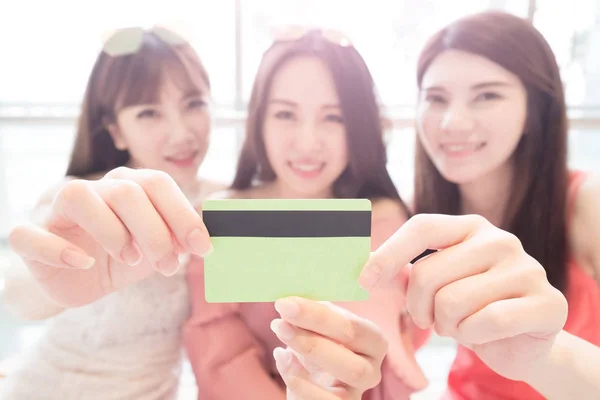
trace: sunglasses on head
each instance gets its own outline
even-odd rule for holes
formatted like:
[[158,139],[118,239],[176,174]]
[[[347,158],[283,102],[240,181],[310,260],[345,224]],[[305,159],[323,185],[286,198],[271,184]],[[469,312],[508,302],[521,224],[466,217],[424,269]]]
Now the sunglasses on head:
[[140,27],[132,27],[117,29],[106,34],[103,47],[103,52],[113,57],[135,54],[141,48],[143,40],[143,36],[145,32],[150,32],[154,34],[166,43],[173,46],[177,46],[187,44],[187,40],[173,30],[162,26],[156,25],[151,28],[147,29]]
[[301,39],[309,34],[316,33],[320,34],[324,39],[333,44],[343,47],[351,47],[352,43],[346,35],[339,31],[331,29],[313,27],[297,25],[287,25],[283,26],[279,26],[272,28],[271,35],[274,41],[279,42],[295,41]]

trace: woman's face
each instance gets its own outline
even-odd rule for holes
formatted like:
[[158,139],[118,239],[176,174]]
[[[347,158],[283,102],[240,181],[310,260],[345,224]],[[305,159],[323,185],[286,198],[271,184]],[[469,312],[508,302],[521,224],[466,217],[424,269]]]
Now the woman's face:
[[522,137],[527,115],[527,95],[525,87],[517,76],[488,59],[471,53],[454,50],[448,50],[439,55],[430,65],[423,77],[418,108],[418,136],[425,150],[443,177],[449,181],[458,184],[468,183],[486,176],[503,167],[512,160],[512,155]]

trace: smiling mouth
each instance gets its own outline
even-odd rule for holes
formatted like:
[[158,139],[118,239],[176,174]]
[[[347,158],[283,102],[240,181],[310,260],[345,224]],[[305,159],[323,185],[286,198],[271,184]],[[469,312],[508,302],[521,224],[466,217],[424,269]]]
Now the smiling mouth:
[[475,143],[449,143],[440,145],[441,150],[447,155],[451,157],[466,157],[471,155],[477,152],[483,148],[487,144],[484,142],[479,142]]
[[198,151],[197,151],[165,157],[167,161],[179,167],[188,167],[194,164],[198,154]]
[[326,163],[322,162],[292,162],[288,162],[288,167],[298,176],[305,179],[310,179],[319,176],[325,167]]

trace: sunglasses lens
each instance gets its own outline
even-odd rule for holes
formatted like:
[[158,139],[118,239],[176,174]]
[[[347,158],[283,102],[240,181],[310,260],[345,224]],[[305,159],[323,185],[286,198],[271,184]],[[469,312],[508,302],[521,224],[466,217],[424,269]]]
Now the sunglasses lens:
[[313,29],[319,30],[324,38],[334,44],[343,47],[351,47],[352,44],[348,37],[337,31],[329,29],[322,29],[305,27],[300,25],[289,25],[285,26],[278,26],[272,29],[272,38],[276,41],[293,41],[301,38]]
[[299,39],[307,32],[307,29],[301,26],[295,25],[287,25],[289,26],[277,27],[273,29],[272,34],[273,38],[277,41],[291,41]]
[[165,42],[172,45],[181,45],[186,43],[186,40],[181,36],[177,34],[171,30],[161,26],[155,26],[153,32],[158,36]]
[[143,33],[142,29],[138,28],[125,28],[119,30],[106,41],[103,48],[106,53],[111,56],[118,56],[135,53],[141,45]]
[[340,32],[332,30],[324,30],[323,33],[323,37],[332,43],[338,45],[342,47],[350,47],[352,44],[348,38]]

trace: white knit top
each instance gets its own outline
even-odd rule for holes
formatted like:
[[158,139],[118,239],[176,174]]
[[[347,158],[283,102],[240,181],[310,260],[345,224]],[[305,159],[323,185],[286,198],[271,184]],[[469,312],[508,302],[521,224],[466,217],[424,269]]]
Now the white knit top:
[[23,364],[0,384],[0,399],[15,400],[133,400],[176,399],[182,360],[181,327],[189,316],[190,308],[184,267],[170,277],[165,277],[157,273],[144,280],[105,297],[92,304],[79,308],[66,310],[51,320],[48,329],[39,342],[27,355]]

